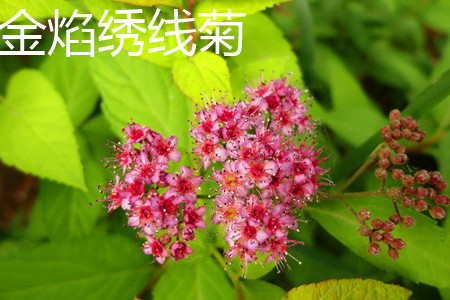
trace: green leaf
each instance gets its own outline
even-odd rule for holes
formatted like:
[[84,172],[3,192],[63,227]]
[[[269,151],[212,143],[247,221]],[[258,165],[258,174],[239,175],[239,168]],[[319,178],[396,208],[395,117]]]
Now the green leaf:
[[301,72],[298,66],[296,56],[293,52],[290,45],[281,32],[269,18],[263,14],[258,14],[241,19],[243,26],[243,34],[242,38],[243,42],[242,51],[239,55],[229,57],[229,63],[231,74],[231,83],[234,97],[241,98],[245,97],[242,91],[247,79],[253,84],[253,80],[260,79],[268,80],[285,76],[292,72],[291,81],[301,80]]
[[222,300],[236,299],[236,296],[227,277],[225,272],[211,256],[200,262],[193,264],[181,261],[174,262],[164,273],[153,289],[153,300],[178,299],[191,300],[224,299]]
[[[346,140],[355,146],[359,145],[369,138],[375,128],[380,128],[387,122],[380,111],[367,96],[357,81],[335,54],[328,50],[322,49],[322,56],[325,61],[326,70],[323,70],[328,78],[333,106],[332,110],[326,113],[323,121],[327,124],[331,126],[338,136]],[[360,120],[364,117],[364,123]]]
[[[352,277],[357,277],[377,279],[381,279],[383,274],[382,272],[378,270],[368,263],[358,258],[357,256],[350,252],[346,255],[351,256],[350,261],[346,261],[334,253],[332,248],[330,251],[325,251],[321,248],[307,244],[300,247],[295,247],[288,252],[302,263],[300,264],[293,260],[288,261],[290,268],[286,271],[286,275],[290,282],[296,285],[317,282],[330,279],[342,279]],[[311,222],[307,224],[310,226]]]
[[300,299],[305,300],[312,299],[310,300],[334,299],[373,300],[382,299],[401,300],[408,299],[412,294],[412,292],[400,286],[390,284],[386,284],[382,282],[370,279],[363,280],[359,279],[345,279],[337,280],[333,279],[327,281],[300,286],[291,290],[285,299],[290,300],[295,300]]
[[[176,59],[186,57],[180,50],[168,55],[162,54],[166,51],[173,49],[178,45],[175,36],[165,36],[165,31],[174,31],[174,26],[165,24],[165,22],[154,38],[163,38],[163,41],[150,43],[149,40],[156,31],[145,28],[151,23],[157,9],[153,7],[142,7],[143,14],[133,14],[132,19],[143,19],[145,24],[136,24],[147,31],[142,32],[132,27],[130,33],[138,35],[138,40],[144,42],[143,50],[141,54],[137,57],[151,62],[160,66],[171,67]],[[136,9],[136,6],[109,0],[83,0],[86,6],[97,20],[101,19],[106,9],[110,11],[104,21],[106,23],[109,17],[113,17],[117,20],[126,18],[123,14],[117,16],[114,12],[117,10],[123,10]],[[116,50],[120,41],[111,30],[121,25],[112,23],[105,35],[113,35],[115,39],[106,41],[101,43],[101,47],[113,45]],[[128,51],[133,52],[137,52],[140,48],[133,44],[136,42],[131,38],[125,38],[123,44],[123,48],[120,54],[124,54],[128,55]],[[167,14],[161,11],[153,26],[157,26],[162,18],[166,20],[173,19],[173,12]],[[149,53],[148,49],[160,47],[165,46],[165,50]],[[111,55],[112,49],[95,55]],[[116,34],[126,33],[126,28],[116,32]],[[104,27],[101,27],[98,32],[103,32]]]
[[450,4],[446,1],[435,1],[425,9],[423,13],[423,17],[426,24],[439,31],[444,31],[442,32],[450,33],[450,25],[448,21],[448,17],[450,13]]
[[[89,63],[90,57],[84,56],[76,56],[66,57],[66,53],[65,49],[61,47],[57,47],[51,56],[46,58],[40,67],[40,69],[50,81],[66,102],[70,117],[75,127],[78,127],[95,109],[99,95],[94,83],[90,74]],[[76,33],[82,31],[76,31]]]
[[14,166],[25,172],[83,189],[86,189],[84,181],[77,143],[73,133],[73,128],[64,102],[61,97],[48,81],[41,72],[31,70],[23,70],[14,75],[8,85],[6,99],[0,102],[0,130],[2,134],[0,138],[0,157],[5,164]]
[[394,48],[383,45],[377,45],[372,47],[370,52],[370,56],[374,64],[370,71],[377,79],[386,84],[404,89],[410,91],[415,95],[426,87],[427,80],[425,75],[418,66],[413,63],[412,59],[407,56],[405,52],[399,51]]
[[104,178],[103,169],[100,160],[92,157],[87,148],[86,143],[81,136],[79,139],[81,147],[82,161],[85,168],[85,176],[88,188],[87,193],[78,189],[45,180],[41,181],[39,187],[39,193],[37,197],[27,229],[28,236],[35,238],[63,239],[69,237],[74,237],[87,235],[93,232],[96,226],[96,222],[103,209],[102,205],[98,204],[92,206],[88,205],[101,197],[96,187],[104,183]]
[[[67,105],[68,110],[73,124],[77,127],[94,111],[99,95],[92,78],[90,74],[89,63],[90,57],[84,56],[76,56],[66,57],[66,53],[65,49],[61,47],[57,47],[51,56],[46,57],[39,70],[41,70],[53,84],[53,85],[62,96]],[[73,35],[80,33],[82,31],[76,31]],[[77,39],[82,39],[81,35],[80,37],[73,37]]]
[[132,299],[133,295],[138,295],[148,282],[150,274],[154,270],[154,266],[148,266],[148,257],[143,254],[137,241],[118,236],[95,236],[91,237],[78,238],[43,244],[33,249],[27,248],[1,258],[0,263],[0,279],[2,283],[0,287],[0,299],[19,299],[112,299]]
[[[402,113],[402,115],[410,115],[414,118],[418,119],[443,100],[450,95],[450,70],[440,76],[434,83],[429,86],[413,101],[408,106]],[[363,144],[354,150],[349,152],[332,171],[331,175],[333,179],[333,174],[339,174],[339,178],[346,178],[361,165],[362,165],[370,154],[382,141],[381,136],[379,133],[379,128],[374,126],[375,133]]]
[[218,98],[222,96],[221,92],[225,92],[229,95],[232,94],[230,82],[230,74],[225,60],[221,57],[210,52],[201,52],[190,58],[180,59],[175,62],[172,68],[172,72],[174,80],[182,92],[188,96],[194,103],[202,104],[201,97],[202,99],[204,92],[207,98]]
[[134,57],[130,57],[122,53],[114,57],[107,55],[99,55],[92,59],[92,70],[94,79],[103,98],[102,107],[106,117],[113,129],[119,136],[124,135],[121,131],[131,119],[139,124],[150,126],[153,130],[161,132],[165,136],[174,135],[179,137],[179,150],[183,153],[190,150],[190,144],[188,126],[188,121],[191,116],[191,103],[179,90],[174,83],[169,69],[160,67]]
[[121,2],[130,4],[138,6],[157,6],[161,5],[173,7],[178,8],[182,8],[183,6],[183,0],[116,0],[117,2]]
[[[435,221],[429,217],[409,209],[400,208],[401,216],[408,215],[414,218],[416,224],[413,229],[397,226],[392,234],[403,239],[407,245],[406,249],[399,251],[399,260],[393,261],[387,254],[387,245],[381,245],[382,253],[376,257],[367,253],[368,239],[360,236],[357,230],[360,225],[358,221],[350,211],[340,202],[333,200],[328,200],[321,203],[309,206],[308,210],[311,214],[328,232],[361,257],[380,268],[387,271],[391,271],[415,281],[438,287],[450,287],[450,264],[445,255],[436,255],[436,253],[446,253],[450,247],[450,236],[447,230],[437,226]],[[357,211],[363,208],[369,209],[375,218],[386,219],[393,213],[393,207],[390,199],[386,197],[363,197],[356,199],[346,199],[347,203]]]
[[[219,13],[226,13],[230,8],[232,13],[244,13],[248,16],[263,10],[269,7],[272,7],[277,4],[290,1],[291,0],[244,0],[246,1],[238,0],[204,0],[200,1],[196,4],[194,9],[196,18],[195,19],[196,28],[199,28],[203,25],[207,18],[208,17],[198,16],[198,13],[212,13],[214,8]],[[213,22],[221,22],[227,19],[226,17],[220,16]],[[244,25],[244,31],[246,30]]]
[[244,280],[239,283],[241,283],[243,292],[246,300],[258,300],[262,299],[269,300],[278,300],[286,296],[286,292],[278,286],[265,281],[259,280]]
[[[69,1],[61,0],[43,0],[39,1],[33,0],[20,0],[14,1],[4,0],[0,0],[0,7],[2,8],[0,11],[0,22],[5,22],[9,20],[13,17],[22,9],[26,9],[26,12],[34,19],[42,19],[54,17],[55,12],[54,11],[55,9],[59,9],[59,17],[67,17],[72,15],[74,8]],[[27,19],[22,15],[21,17],[17,19],[19,21]]]

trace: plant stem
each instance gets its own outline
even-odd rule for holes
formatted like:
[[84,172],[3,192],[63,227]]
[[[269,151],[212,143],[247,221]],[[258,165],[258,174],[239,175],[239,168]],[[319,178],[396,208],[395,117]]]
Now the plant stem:
[[212,254],[220,264],[226,271],[228,276],[232,282],[233,285],[237,294],[237,296],[238,300],[245,300],[245,298],[239,280],[240,275],[239,274],[235,274],[227,265],[224,260],[222,255],[219,252],[216,247],[213,246],[211,249]]
[[333,193],[329,195],[328,199],[338,198],[355,197],[375,196],[387,196],[387,193],[384,191],[369,191],[365,192],[357,192],[337,193]]
[[373,162],[377,157],[379,152],[384,146],[385,142],[377,146],[363,165],[336,191],[336,193],[340,193],[342,192],[356,180]]
[[172,261],[170,260],[166,260],[164,264],[163,264],[158,268],[157,269],[153,276],[150,279],[147,285],[140,295],[139,296],[140,299],[144,299],[148,298],[148,295],[158,281],[160,277],[169,266],[171,265]]

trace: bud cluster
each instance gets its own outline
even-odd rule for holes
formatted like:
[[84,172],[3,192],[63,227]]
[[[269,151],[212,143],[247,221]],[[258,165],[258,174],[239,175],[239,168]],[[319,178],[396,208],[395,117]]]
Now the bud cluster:
[[191,134],[195,141],[194,153],[198,155],[205,169],[215,162],[212,174],[213,180],[218,184],[214,201],[217,208],[212,220],[214,224],[223,224],[225,238],[230,248],[224,253],[230,260],[238,256],[244,265],[257,260],[257,253],[267,254],[265,262],[274,260],[278,263],[284,263],[287,247],[300,242],[287,239],[289,229],[297,230],[297,223],[294,212],[313,199],[322,183],[318,180],[326,171],[319,166],[323,159],[318,157],[322,149],[316,150],[310,137],[313,131],[313,125],[308,115],[305,101],[299,100],[303,92],[287,84],[287,79],[273,80],[268,84],[260,83],[254,88],[245,88],[249,101],[236,101],[233,105],[214,102],[206,104],[204,109],[197,111]]
[[391,232],[395,229],[395,226],[401,222],[408,227],[414,226],[414,221],[409,215],[402,218],[398,215],[394,215],[389,218],[389,220],[383,221],[379,219],[372,219],[368,226],[366,222],[371,219],[371,214],[369,210],[365,209],[361,209],[358,214],[358,218],[362,226],[358,230],[361,236],[369,237],[368,252],[373,255],[378,255],[381,251],[380,242],[384,243],[389,246],[388,255],[393,259],[397,259],[399,255],[398,251],[406,248],[406,244],[401,238],[394,238]]
[[411,141],[418,142],[422,141],[426,134],[419,129],[418,122],[409,116],[402,118],[399,110],[394,110],[389,113],[390,125],[382,128],[381,133],[388,147],[383,148],[380,152],[380,158],[378,162],[379,168],[374,171],[377,178],[385,179],[390,172],[393,179],[401,182],[402,187],[393,187],[388,190],[388,195],[394,200],[401,200],[402,207],[411,207],[420,212],[428,210],[429,214],[436,219],[441,219],[445,217],[445,211],[442,207],[450,204],[449,196],[437,194],[446,189],[447,185],[443,180],[441,175],[438,171],[429,172],[425,170],[420,170],[414,173],[407,174],[401,169],[396,166],[406,163],[408,158],[405,152],[405,147],[397,141],[404,139]]
[[[425,138],[425,133],[419,129],[418,122],[410,116],[402,117],[400,111],[395,109],[389,113],[390,124],[382,128],[380,132],[386,144],[379,152],[378,168],[375,171],[375,176],[384,181],[390,175],[394,180],[399,181],[402,185],[393,187],[387,190],[387,195],[392,199],[396,214],[390,217],[390,220],[384,222],[377,219],[372,220],[372,229],[364,223],[367,219],[362,219],[361,214],[370,214],[370,212],[360,211],[360,222],[365,225],[362,225],[359,230],[362,236],[369,236],[370,244],[368,249],[369,253],[376,255],[380,252],[380,247],[376,242],[382,241],[389,245],[389,256],[395,259],[398,258],[398,250],[403,249],[406,244],[403,241],[393,245],[390,241],[391,234],[384,229],[394,229],[395,225],[401,223],[406,227],[414,227],[414,218],[407,216],[401,217],[396,202],[400,202],[403,207],[412,208],[419,212],[428,211],[431,216],[436,219],[441,219],[445,217],[445,211],[442,207],[450,205],[450,201],[449,197],[438,193],[446,189],[447,185],[438,171],[429,172],[423,169],[411,174],[408,168],[404,168],[399,167],[408,161],[408,157],[405,151],[405,146],[400,143],[402,139],[414,142],[420,142]],[[387,234],[387,239],[382,237]],[[380,230],[385,232],[380,234]],[[400,239],[392,239],[395,241]]]
[[115,181],[110,183],[102,192],[106,192],[106,197],[102,200],[109,202],[106,206],[110,212],[120,207],[127,213],[129,226],[139,229],[138,236],[144,232],[146,240],[142,247],[144,253],[153,255],[158,262],[162,264],[167,256],[177,260],[181,259],[193,252],[188,245],[188,241],[195,239],[195,230],[199,228],[206,229],[203,217],[207,207],[196,207],[197,196],[196,191],[203,180],[198,176],[193,176],[193,172],[189,167],[181,166],[178,172],[173,173],[167,172],[169,161],[179,161],[181,154],[176,148],[177,144],[177,138],[173,136],[166,139],[148,127],[142,127],[138,124],[132,122],[124,130],[126,134],[126,144],[114,144],[115,157],[111,160],[116,171]]

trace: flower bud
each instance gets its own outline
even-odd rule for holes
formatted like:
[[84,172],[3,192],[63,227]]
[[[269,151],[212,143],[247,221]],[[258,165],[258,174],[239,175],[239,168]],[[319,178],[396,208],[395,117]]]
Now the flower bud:
[[365,209],[361,209],[358,214],[358,216],[359,220],[364,222],[365,221],[369,220],[371,218],[371,214],[369,210]]
[[387,158],[381,158],[378,162],[378,166],[379,164],[380,168],[384,168],[385,169],[389,168],[390,164],[389,159]]
[[426,201],[422,200],[416,200],[415,203],[415,209],[420,212],[425,211],[428,207],[428,205]]
[[410,175],[407,175],[402,178],[402,182],[403,186],[413,186],[415,182],[415,181],[414,177]]
[[393,248],[389,248],[388,253],[389,257],[390,257],[395,260],[398,259],[399,255],[397,250]]
[[386,232],[390,232],[395,229],[395,224],[391,221],[387,220],[389,221],[385,221],[383,225],[382,230]]
[[395,152],[399,154],[401,153],[405,153],[406,149],[405,146],[401,145],[399,145],[396,149],[395,147]]
[[445,218],[446,214],[443,208],[438,206],[428,209],[431,216],[435,219],[441,219]]
[[401,133],[402,133],[402,136],[403,138],[408,140],[409,139],[411,135],[411,131],[409,129],[405,128],[406,129],[403,129]]
[[406,244],[402,239],[398,238],[397,239],[393,239],[395,240],[389,245],[393,248],[399,250],[405,249],[406,248]]
[[399,120],[392,120],[389,125],[391,129],[396,130],[394,129],[399,129],[401,126],[401,124]]
[[389,116],[389,120],[391,120],[391,121],[400,119],[401,113],[398,109],[394,109],[390,111]]
[[414,227],[415,223],[415,222],[414,218],[413,218],[409,216],[404,216],[402,219],[402,223],[405,227],[409,228]]
[[427,171],[425,170],[419,170],[421,171],[417,171],[414,176],[416,181],[420,184],[424,184],[427,183],[430,177]]
[[427,198],[428,194],[428,193],[427,189],[422,187],[418,187],[416,190],[416,196],[419,198]]
[[404,194],[408,196],[415,196],[416,193],[416,189],[413,187],[405,187],[404,190]]
[[401,188],[397,187],[393,187],[387,191],[388,196],[393,199],[397,199],[401,197],[402,197],[403,193]]
[[392,164],[397,165],[405,164],[407,162],[408,158],[406,154],[401,153],[394,156],[391,160]]
[[438,182],[442,181],[442,176],[438,171],[434,171],[429,173],[429,183],[433,184],[437,184]]
[[397,180],[401,179],[404,175],[404,174],[403,170],[399,169],[393,169],[391,174],[393,179]]
[[376,231],[374,232],[372,232],[371,235],[372,240],[377,242],[382,240],[382,234],[380,232]]
[[406,124],[406,128],[412,131],[416,129],[418,125],[417,121],[416,120],[412,120],[410,121]]
[[389,126],[385,126],[380,129],[380,133],[384,136],[385,135],[390,135],[391,133]]
[[385,148],[384,148],[379,152],[379,156],[382,158],[389,158],[391,155],[391,153],[389,149]]
[[387,143],[389,148],[393,150],[394,150],[400,146],[400,143],[396,140],[393,139],[391,140]]
[[374,255],[379,255],[381,250],[379,245],[375,243],[370,243],[368,246],[368,250],[369,254]]
[[370,228],[366,225],[362,225],[364,226],[361,226],[358,230],[361,236],[370,236],[372,232]]
[[375,176],[380,179],[383,179],[387,177],[387,172],[385,168],[377,168],[375,171]]
[[396,224],[400,223],[401,219],[402,218],[398,215],[392,215],[391,217],[390,215],[390,219],[389,217],[390,221],[391,221],[395,224]]
[[371,223],[373,228],[376,230],[378,230],[382,228],[384,224],[384,222],[379,219],[373,219]]
[[443,181],[441,181],[436,184],[435,185],[435,189],[439,191],[442,191],[446,189],[447,187],[447,183]]
[[392,138],[398,140],[396,139],[400,139],[402,137],[402,133],[400,129],[397,129],[393,130],[392,134]]
[[438,195],[434,198],[434,202],[439,205],[444,206],[446,206],[450,204],[450,198],[448,196],[444,195]]
[[404,197],[402,200],[402,206],[407,208],[409,207],[413,207],[415,204],[414,199],[413,199],[409,197]]
[[391,244],[389,243],[393,242],[394,238],[391,233],[387,232],[386,232],[382,234],[382,241],[387,244]]

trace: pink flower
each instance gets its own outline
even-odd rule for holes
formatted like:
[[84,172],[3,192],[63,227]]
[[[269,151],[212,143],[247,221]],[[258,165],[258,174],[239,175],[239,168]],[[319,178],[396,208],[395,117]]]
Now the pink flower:
[[195,202],[196,200],[196,190],[201,184],[203,180],[200,176],[192,176],[192,171],[189,167],[181,166],[180,169],[180,174],[171,173],[166,176],[167,183],[171,186],[165,195],[173,195],[177,198],[184,199],[188,201]]
[[182,259],[193,252],[187,245],[188,244],[179,241],[175,241],[170,247],[169,249],[171,250],[171,256],[175,259],[173,260],[178,260]]
[[[212,177],[217,184],[215,198],[216,210],[212,217],[213,224],[223,224],[224,236],[230,247],[226,252],[226,256],[231,259],[237,256],[245,263],[256,261],[256,253],[269,253],[268,260],[275,260],[279,263],[285,260],[286,248],[296,243],[287,239],[289,230],[297,230],[297,222],[293,215],[295,211],[303,207],[307,202],[311,201],[321,185],[320,178],[326,171],[319,166],[323,159],[318,158],[322,149],[315,150],[313,145],[306,144],[300,135],[306,132],[312,133],[314,129],[310,120],[305,103],[299,100],[303,92],[287,84],[287,79],[273,80],[268,84],[261,83],[256,88],[246,87],[250,101],[239,101],[234,104],[212,103],[196,114],[199,118],[193,122],[194,129],[190,132],[196,143],[194,153],[198,154],[206,169],[215,162]],[[220,155],[212,155],[216,149],[221,149]],[[222,149],[226,149],[226,154],[222,154]]]
[[[173,136],[165,139],[159,134],[146,127],[142,127],[138,124],[132,123],[123,131],[127,133],[125,145],[115,144],[114,148],[117,152],[113,161],[118,162],[114,167],[121,167],[121,174],[117,174],[115,182],[110,182],[110,186],[105,188],[106,194],[104,201],[109,202],[106,206],[110,212],[120,207],[127,212],[128,225],[138,230],[138,235],[145,233],[147,240],[142,247],[144,253],[153,255],[158,263],[163,263],[166,257],[171,257],[176,260],[181,259],[193,252],[187,245],[187,241],[195,239],[195,230],[198,228],[207,229],[203,219],[206,208],[202,207],[196,208],[195,204],[197,200],[196,192],[203,180],[198,176],[194,176],[192,170],[185,166],[181,166],[178,173],[168,173],[169,161],[178,161],[181,153],[176,149],[177,138]],[[174,243],[170,245],[172,239],[177,239]],[[167,186],[168,190],[161,190]],[[157,233],[160,238],[155,238]]]
[[147,240],[142,247],[144,253],[150,255],[150,254],[154,256],[157,261],[161,264],[163,264],[165,260],[166,257],[170,257],[168,253],[161,242],[157,239],[152,237],[147,236]]

